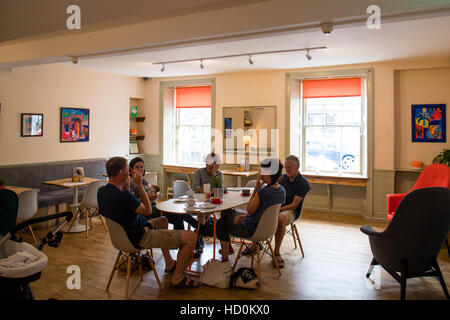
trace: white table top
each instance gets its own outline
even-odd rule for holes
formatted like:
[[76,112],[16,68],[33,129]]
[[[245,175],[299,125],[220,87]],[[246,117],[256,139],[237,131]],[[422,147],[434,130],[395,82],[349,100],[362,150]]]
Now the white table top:
[[[228,193],[224,194],[224,198],[222,204],[212,204],[209,202],[205,202],[205,194],[196,193],[194,196],[196,200],[194,207],[195,210],[186,211],[186,196],[180,198],[170,199],[166,201],[161,202],[156,205],[157,209],[163,212],[177,214],[192,214],[207,213],[218,212],[226,210],[240,205],[245,204],[250,200],[251,196],[246,196],[242,196],[240,189],[250,189],[250,195],[253,191],[253,188],[233,188],[233,191],[228,191]],[[215,207],[212,208],[206,208],[204,204],[210,205]]]

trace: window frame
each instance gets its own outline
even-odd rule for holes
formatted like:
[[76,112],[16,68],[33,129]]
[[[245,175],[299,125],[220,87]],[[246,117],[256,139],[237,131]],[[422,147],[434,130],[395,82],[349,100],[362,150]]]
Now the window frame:
[[[286,73],[286,150],[287,154],[296,154],[301,160],[301,172],[308,175],[322,175],[326,176],[368,178],[372,177],[373,163],[373,68],[366,68],[362,69],[332,70],[321,71]],[[361,117],[365,117],[365,124],[362,128],[364,135],[361,135],[361,139],[366,139],[365,144],[360,142],[361,147],[360,164],[360,173],[347,173],[342,170],[340,172],[332,171],[306,171],[304,162],[305,152],[305,138],[306,128],[304,124],[305,118],[305,105],[303,98],[301,80],[332,78],[346,78],[348,77],[360,77],[365,79],[363,86],[365,83],[365,108],[362,108]]]
[[[194,164],[185,164],[176,162],[175,151],[177,147],[175,115],[176,112],[175,87],[202,86],[211,86],[211,146],[214,142],[214,134],[213,136],[215,114],[216,96],[216,78],[204,78],[202,79],[188,79],[184,80],[162,81],[159,84],[159,121],[160,125],[159,130],[159,148],[160,162],[164,165],[191,166]],[[173,101],[167,101],[166,96],[167,90],[172,91]],[[174,137],[173,141],[165,141],[168,132]],[[170,156],[170,149],[172,149],[172,156]]]

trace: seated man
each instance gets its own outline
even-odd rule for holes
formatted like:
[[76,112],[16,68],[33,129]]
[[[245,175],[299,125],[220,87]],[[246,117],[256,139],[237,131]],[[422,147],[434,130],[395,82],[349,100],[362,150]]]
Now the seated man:
[[213,176],[220,176],[224,180],[223,173],[219,170],[219,166],[221,162],[219,155],[213,152],[207,155],[205,161],[207,166],[204,168],[197,169],[194,175],[193,188],[194,192],[202,193],[204,192],[203,188],[204,184],[210,184],[210,181]]
[[306,195],[310,190],[310,185],[307,179],[301,175],[299,171],[300,163],[298,157],[291,155],[285,159],[285,167],[286,173],[280,178],[279,183],[281,185],[286,189],[286,199],[280,210],[277,229],[275,236],[275,244],[274,253],[280,268],[284,268],[284,262],[280,254],[279,250],[285,234],[286,226],[299,218],[304,199]]
[[[197,169],[194,175],[193,186],[193,190],[198,193],[205,193],[203,188],[204,184],[211,184],[210,179],[215,176],[220,176],[224,180],[223,173],[219,170],[219,166],[221,162],[219,155],[213,152],[206,156],[205,163],[206,161],[206,167],[204,168]],[[199,239],[197,243],[196,250],[196,254],[200,254],[203,252],[204,242],[200,233]],[[206,219],[203,215],[199,215],[199,221],[201,225],[201,231],[204,227]]]
[[[106,169],[109,179],[108,184],[99,188],[97,196],[100,214],[120,224],[124,229],[131,243],[137,248],[161,248],[165,262],[165,271],[173,274],[170,284],[172,288],[196,288],[200,283],[184,276],[184,271],[189,261],[190,256],[195,244],[195,235],[192,231],[178,230],[167,230],[168,222],[166,217],[161,217],[149,220],[144,217],[152,213],[152,208],[147,194],[142,183],[142,175],[137,171],[132,170],[132,178],[138,190],[141,201],[129,191],[130,180],[129,171],[127,160],[121,157],[113,157],[106,162]],[[168,249],[179,249],[176,262],[173,260]]]

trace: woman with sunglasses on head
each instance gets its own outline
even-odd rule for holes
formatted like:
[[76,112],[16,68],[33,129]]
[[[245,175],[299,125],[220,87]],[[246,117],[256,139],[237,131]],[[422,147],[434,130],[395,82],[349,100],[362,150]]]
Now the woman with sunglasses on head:
[[283,166],[279,160],[275,158],[270,158],[262,161],[261,164],[260,174],[258,175],[255,187],[251,197],[247,205],[247,214],[240,215],[232,209],[224,211],[216,226],[216,230],[217,238],[220,240],[221,246],[222,263],[228,261],[228,255],[235,253],[230,246],[230,235],[247,238],[252,236],[256,230],[259,222],[265,210],[270,206],[284,203],[286,194],[284,187],[278,184],[278,179],[280,178]]

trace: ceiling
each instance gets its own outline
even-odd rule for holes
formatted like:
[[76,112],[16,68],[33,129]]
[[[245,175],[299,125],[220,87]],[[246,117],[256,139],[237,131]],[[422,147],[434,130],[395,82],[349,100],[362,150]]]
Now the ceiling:
[[[77,66],[126,75],[144,77],[160,77],[201,75],[256,70],[289,69],[335,65],[373,62],[400,59],[441,58],[450,58],[450,16],[426,18],[414,20],[382,23],[381,30],[369,30],[365,25],[336,27],[332,34],[326,35],[318,28],[314,30],[299,31],[287,34],[274,35],[244,40],[205,44],[187,47],[168,49],[160,49],[146,52],[132,53],[113,56],[81,58]],[[247,56],[203,61],[204,69],[200,69],[200,62],[196,61],[171,64],[166,64],[165,71],[161,72],[161,65],[154,65],[153,63],[173,60],[205,58],[215,56],[242,54],[255,52],[313,47],[326,46],[326,49],[311,52],[313,59],[309,61],[305,58],[305,52],[282,53],[252,56],[254,64],[250,66]]]

